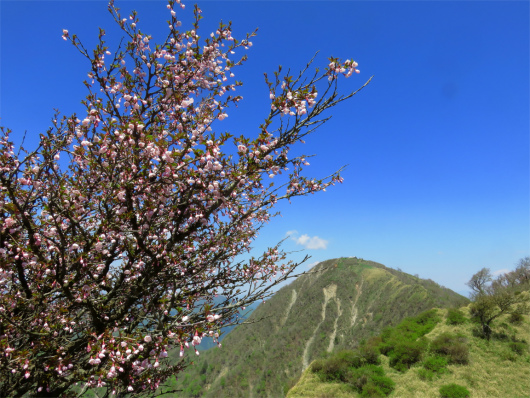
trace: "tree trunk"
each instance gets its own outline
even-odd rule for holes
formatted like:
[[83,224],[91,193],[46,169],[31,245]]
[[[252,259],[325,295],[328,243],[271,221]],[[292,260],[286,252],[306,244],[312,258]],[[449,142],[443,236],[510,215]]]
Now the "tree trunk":
[[482,327],[483,335],[485,336],[488,341],[489,341],[491,337],[492,331],[489,325],[490,324],[484,323],[483,322]]

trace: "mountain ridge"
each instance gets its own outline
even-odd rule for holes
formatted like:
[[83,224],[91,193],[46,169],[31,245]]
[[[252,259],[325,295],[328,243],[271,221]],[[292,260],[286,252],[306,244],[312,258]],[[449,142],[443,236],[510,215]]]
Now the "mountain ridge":
[[183,396],[230,397],[266,396],[275,397],[284,396],[293,380],[297,380],[310,363],[324,352],[355,348],[361,340],[377,333],[384,327],[398,322],[404,317],[414,315],[430,308],[459,306],[469,302],[466,298],[429,280],[424,280],[374,262],[353,257],[327,260],[315,265],[310,272],[299,277],[290,284],[281,288],[273,297],[258,306],[248,320],[255,323],[240,325],[227,335],[221,349],[213,349],[203,352],[177,381],[169,384],[183,390]]

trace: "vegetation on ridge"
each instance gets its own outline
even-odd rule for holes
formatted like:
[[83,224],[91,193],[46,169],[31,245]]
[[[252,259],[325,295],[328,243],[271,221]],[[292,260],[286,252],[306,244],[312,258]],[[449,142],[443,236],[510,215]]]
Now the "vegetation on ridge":
[[259,306],[249,318],[249,322],[263,319],[259,322],[239,326],[226,336],[221,349],[213,348],[192,359],[194,363],[178,381],[173,380],[168,387],[182,389],[183,397],[213,397],[284,396],[288,390],[299,378],[305,368],[323,352],[335,352],[358,347],[361,340],[378,334],[385,327],[399,323],[405,316],[414,316],[430,308],[460,306],[468,303],[467,299],[435,283],[389,268],[377,263],[357,258],[342,258],[323,262],[312,268],[312,273],[302,276],[280,290],[269,300]]
[[[488,324],[488,333],[484,333],[483,317],[477,316],[477,302],[484,299],[481,294],[475,296],[475,301],[466,307],[430,310],[415,317],[405,319],[397,326],[385,329],[380,335],[364,342],[354,351],[344,351],[313,362],[309,370],[304,373],[299,381],[287,394],[287,398],[352,397],[361,396],[384,397],[482,398],[505,397],[527,397],[530,390],[530,321],[527,315],[528,295],[530,288],[530,259],[526,257],[515,271],[500,276],[492,283],[503,282],[488,291],[491,279],[488,270],[481,270],[470,280],[470,285],[482,279],[482,292],[489,291],[490,296],[499,295],[503,300],[488,299],[489,313],[496,314]],[[380,375],[385,375],[384,384],[378,385],[378,379],[372,379],[370,374],[360,379],[356,377],[360,368],[378,366]],[[394,386],[391,390],[383,386]],[[503,307],[507,301],[512,304]]]
[[520,318],[522,314],[526,314],[530,313],[530,256],[520,260],[518,266],[514,271],[503,274],[494,279],[489,269],[484,268],[475,274],[467,284],[473,290],[472,294],[473,302],[471,309],[472,317],[479,322],[482,329],[481,333],[485,338],[490,339],[492,334],[491,323],[503,314],[510,314],[514,319]]
[[[419,338],[427,341],[420,360],[407,369],[397,369],[391,365],[391,357],[380,354],[377,359],[386,376],[394,382],[395,388],[388,396],[393,397],[422,398],[431,397],[435,398],[446,397],[456,398],[468,396],[472,398],[528,397],[530,389],[530,356],[529,352],[530,320],[525,314],[522,321],[513,323],[508,315],[501,316],[494,324],[494,331],[489,341],[480,335],[480,325],[472,321],[470,315],[470,306],[460,308],[467,321],[456,325],[447,324],[449,310],[438,309],[437,314],[446,322],[438,322],[432,331]],[[335,380],[324,381],[317,370],[315,374],[311,369],[319,369],[316,360],[298,382],[287,394],[287,398],[355,397],[361,395],[356,388],[343,381]],[[331,362],[337,360],[334,354],[324,360]],[[454,341],[460,342],[460,348],[453,350]],[[468,390],[470,395],[459,395],[464,389]],[[342,357],[355,356],[350,353],[341,353]],[[364,343],[374,345],[375,338]]]

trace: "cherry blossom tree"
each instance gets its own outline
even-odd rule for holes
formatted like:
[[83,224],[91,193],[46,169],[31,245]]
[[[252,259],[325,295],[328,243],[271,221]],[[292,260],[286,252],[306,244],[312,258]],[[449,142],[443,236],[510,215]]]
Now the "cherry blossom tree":
[[302,175],[307,162],[303,156],[288,158],[289,150],[329,118],[321,113],[356,94],[338,94],[338,77],[358,73],[356,61],[332,58],[321,72],[308,73],[311,62],[300,74],[282,73],[281,68],[266,79],[272,104],[253,137],[214,133],[214,127],[227,116],[227,109],[242,99],[234,93],[242,83],[234,80],[234,70],[245,62],[246,56],[234,60],[236,52],[251,47],[252,33],[240,41],[232,37],[231,24],[220,24],[217,30],[202,40],[198,35],[201,10],[195,7],[193,29],[184,31],[176,15],[180,0],[169,0],[169,33],[163,45],[154,45],[149,35],[141,31],[136,11],[124,18],[112,0],[108,9],[125,36],[113,53],[106,44],[104,30],[100,29],[98,46],[90,53],[76,36],[64,29],[63,37],[91,62],[83,115],[53,116],[53,126],[41,136],[36,150],[17,149],[5,127],[0,130],[0,396],[77,396],[92,387],[104,387],[106,396],[153,394],[162,382],[186,367],[186,358],[170,364],[167,351],[174,349],[192,353],[203,337],[216,339],[221,326],[238,322],[238,312],[247,305],[270,296],[272,287],[286,279],[300,263],[289,261],[279,244],[254,257],[249,252],[260,228],[274,216],[274,207],[279,201],[318,192],[342,180],[338,172],[320,180]]

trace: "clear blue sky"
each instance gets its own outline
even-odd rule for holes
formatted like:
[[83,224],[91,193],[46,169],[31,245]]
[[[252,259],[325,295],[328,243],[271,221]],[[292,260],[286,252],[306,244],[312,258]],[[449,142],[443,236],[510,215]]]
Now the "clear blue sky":
[[[333,110],[333,119],[307,140],[300,152],[316,155],[307,171],[320,178],[348,163],[344,183],[322,193],[279,206],[284,214],[265,228],[255,246],[260,249],[285,237],[288,231],[298,231],[285,244],[286,250],[298,250],[310,245],[304,252],[313,256],[309,263],[342,256],[358,256],[434,280],[459,292],[466,291],[465,283],[479,268],[512,269],[518,259],[530,255],[529,174],[529,2],[525,1],[369,1],[198,1],[204,15],[202,35],[207,36],[220,20],[232,20],[236,38],[259,27],[246,65],[235,72],[246,83],[241,92],[245,99],[238,109],[232,109],[223,127],[235,134],[253,134],[269,108],[268,91],[263,81],[263,72],[272,72],[279,64],[297,70],[319,50],[316,64],[325,65],[327,55],[356,59],[362,73],[342,82],[342,90],[354,90],[374,74],[373,82],[353,99]],[[17,138],[27,129],[30,143],[49,126],[54,107],[67,114],[81,110],[80,102],[86,94],[82,81],[89,69],[85,59],[68,43],[60,39],[63,27],[78,35],[88,48],[94,47],[98,25],[106,29],[110,37],[116,29],[103,1],[0,1],[0,5],[1,47],[0,124],[12,128]],[[161,42],[167,31],[167,10],[163,1],[116,1],[124,12],[138,9],[141,29]],[[186,2],[186,10],[178,14],[187,26],[194,2]]]

